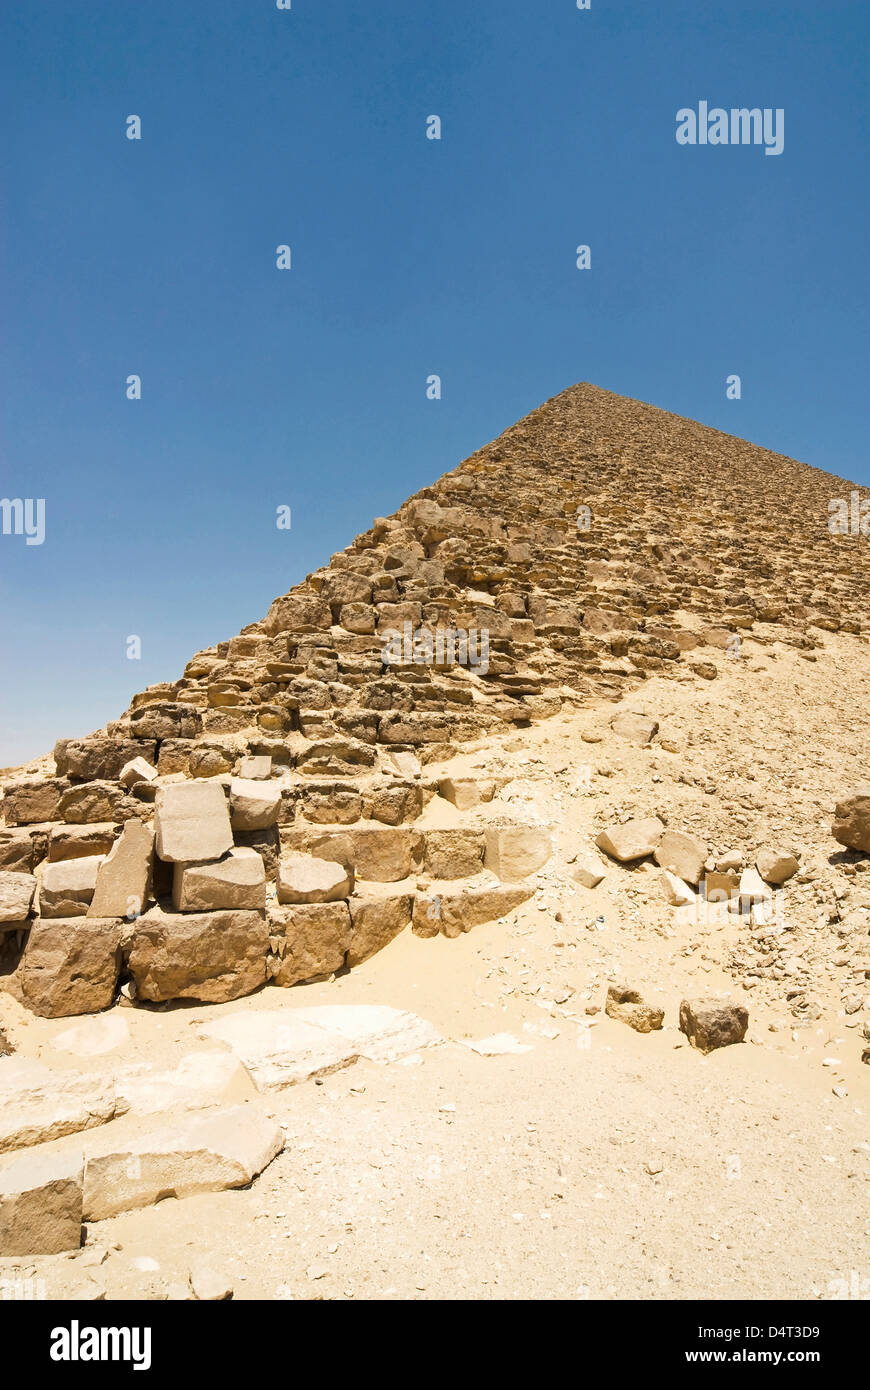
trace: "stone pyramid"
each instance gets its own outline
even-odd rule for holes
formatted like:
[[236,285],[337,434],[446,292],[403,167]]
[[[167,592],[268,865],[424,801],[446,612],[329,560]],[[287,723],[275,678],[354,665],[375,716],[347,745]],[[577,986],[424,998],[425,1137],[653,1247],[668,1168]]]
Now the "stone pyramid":
[[[121,718],[88,738],[60,741],[39,774],[7,777],[0,811],[0,983],[35,1012],[56,1017],[104,1009],[122,987],[135,1001],[231,1000],[271,982],[286,986],[359,964],[410,924],[419,936],[452,935],[511,910],[532,892],[529,877],[551,854],[547,828],[478,814],[496,787],[427,772],[461,748],[590,700],[619,699],[654,673],[679,680],[716,679],[711,647],[726,661],[749,631],[756,642],[785,642],[813,662],[824,631],[866,632],[869,559],[855,536],[858,497],[848,482],[656,408],[581,383],[550,400],[368,531],[273,604],[263,619],[189,661],[180,679],[144,690]],[[451,801],[467,817],[462,829],[419,829],[415,822],[436,795]],[[833,533],[829,522],[846,508],[847,534]]]

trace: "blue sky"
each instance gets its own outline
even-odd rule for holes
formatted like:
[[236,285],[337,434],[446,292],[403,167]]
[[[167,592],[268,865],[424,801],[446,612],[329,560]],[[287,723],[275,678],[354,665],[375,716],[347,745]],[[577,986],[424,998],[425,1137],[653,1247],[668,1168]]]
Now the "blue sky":
[[[45,544],[0,535],[0,767],[34,756],[121,713],[134,690],[178,675],[189,655],[262,616],[272,598],[541,401],[581,379],[639,398],[868,483],[867,67],[870,9],[863,0],[762,0],[709,7],[694,0],[594,0],[588,12],[568,0],[296,0],[283,12],[271,0],[54,0],[9,8],[0,24],[0,186],[0,496],[46,498]],[[698,104],[784,108],[785,149],[677,146],[675,113]],[[725,377],[740,373],[743,399],[726,401]],[[574,247],[592,246],[592,270],[576,270]],[[276,246],[292,245],[292,270],[276,270]],[[428,374],[442,376],[443,399],[426,400]],[[125,138],[127,115],[141,116],[142,141]],[[443,119],[441,142],[425,139],[429,114]],[[141,375],[142,400],[126,400],[125,380]],[[292,507],[292,530],[275,528],[278,505]],[[142,637],[142,660],[126,659],[128,635]]]

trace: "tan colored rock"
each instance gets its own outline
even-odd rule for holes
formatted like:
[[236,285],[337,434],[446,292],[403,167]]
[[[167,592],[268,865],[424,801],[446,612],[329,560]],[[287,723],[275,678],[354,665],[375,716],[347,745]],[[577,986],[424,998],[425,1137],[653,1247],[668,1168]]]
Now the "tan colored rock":
[[156,701],[133,711],[130,718],[130,728],[135,737],[140,739],[159,740],[175,738],[197,738],[202,731],[202,717],[199,711],[186,702]]
[[486,829],[485,865],[502,881],[510,883],[519,881],[543,866],[551,858],[552,844],[549,830],[544,827],[532,825],[502,825]]
[[126,1104],[119,1101],[111,1078],[83,1074],[65,1069],[52,1069],[28,1058],[10,1057],[0,1060],[0,1153],[42,1144],[64,1136],[107,1123],[126,1110]]
[[56,824],[51,827],[48,840],[48,857],[51,862],[57,862],[96,855],[107,855],[115,843],[117,828],[113,823],[76,825]]
[[157,769],[143,757],[137,756],[125,764],[120,773],[118,780],[122,786],[129,789],[142,782],[150,783],[158,776]]
[[238,910],[193,914],[167,913],[159,908],[153,908],[135,923],[129,957],[129,967],[137,999],[154,1002],[184,997],[210,1003],[223,1003],[248,995],[265,983],[268,933],[264,915],[256,911]]
[[682,906],[696,902],[695,894],[686,882],[666,869],[662,869],[656,876],[662,894],[667,902],[673,906]]
[[176,910],[184,912],[202,912],[227,909],[253,909],[264,910],[266,905],[266,879],[263,858],[253,848],[234,847],[221,860],[198,864],[175,864],[173,878],[173,904]]
[[748,1011],[744,1006],[710,999],[683,1000],[680,1006],[679,1027],[696,1049],[706,1053],[722,1047],[743,1041],[748,1027]]
[[137,740],[113,738],[105,735],[94,735],[87,738],[78,740],[61,740],[55,745],[54,756],[58,775],[67,776],[86,781],[118,779],[124,766],[137,757],[153,759],[156,745],[152,742],[143,743]]
[[359,820],[362,813],[362,796],[354,788],[340,785],[320,785],[315,788],[301,788],[299,805],[302,814],[306,820],[318,824],[351,824]]
[[571,866],[571,875],[575,881],[588,889],[593,889],[605,878],[606,868],[591,852],[579,852]]
[[247,1068],[261,1092],[281,1090],[314,1077],[323,1076],[350,1065],[362,1057],[379,1064],[390,1063],[442,1041],[432,1024],[408,1012],[385,1006],[359,1005],[326,1005],[307,1008],[291,1008],[231,1015],[207,1024],[202,1035],[228,1044]]
[[662,834],[653,852],[656,861],[661,867],[685,882],[697,887],[701,880],[707,855],[707,848],[699,839],[683,832],[666,829]]
[[528,886],[500,886],[465,890],[452,894],[443,894],[438,892],[418,893],[414,899],[412,932],[418,937],[430,938],[440,934],[453,939],[482,924],[503,917],[532,896],[534,889]]
[[241,781],[269,779],[272,773],[272,759],[270,755],[254,755],[241,758],[238,777]]
[[332,620],[329,606],[314,596],[289,594],[274,600],[263,623],[263,630],[268,636],[283,632],[301,633],[329,629]]
[[261,829],[277,824],[281,802],[281,790],[279,785],[255,779],[234,778],[231,783],[230,796],[231,823],[234,830],[245,831]]
[[755,868],[748,868],[743,871],[740,877],[738,895],[742,911],[747,911],[752,904],[773,900],[773,890],[765,883]]
[[739,850],[732,850],[723,855],[716,863],[716,871],[724,873],[740,873],[744,866],[744,856]]
[[613,825],[598,835],[595,842],[598,847],[620,862],[629,862],[652,855],[664,831],[664,825],[656,816],[644,819],[632,820],[620,825]]
[[231,772],[236,756],[234,749],[212,744],[198,744],[192,749],[188,761],[188,772],[191,777],[201,779],[216,777]]
[[836,804],[834,821],[832,827],[832,836],[840,843],[849,848],[870,854],[870,786],[864,785]]
[[356,874],[359,879],[381,882],[397,882],[411,875],[417,865],[420,840],[418,833],[399,828],[367,828],[350,830]]
[[251,1080],[234,1055],[223,1051],[196,1051],[183,1056],[177,1066],[167,1070],[147,1063],[130,1065],[119,1068],[115,1077],[115,1086],[120,1104],[137,1115],[153,1114],[172,1109],[201,1109],[218,1105],[238,1104],[248,1099],[255,1093]]
[[292,852],[281,858],[278,866],[277,889],[279,903],[327,903],[347,898],[353,890],[353,871],[347,869],[341,864],[310,855]]
[[391,826],[397,826],[416,819],[421,813],[423,801],[422,788],[418,785],[402,784],[376,789],[365,803],[365,816]]
[[[356,1062],[360,1054],[356,1041],[349,1041],[336,1030],[330,1030],[304,1019],[307,1011],[299,1009],[280,1009],[225,1016],[203,1026],[202,1037],[226,1043],[247,1069],[259,1092],[279,1091],[313,1078],[330,1074]],[[312,913],[314,907],[303,910]]]
[[279,836],[277,827],[271,827],[265,830],[248,832],[235,832],[236,848],[251,848],[258,853],[263,861],[265,873],[267,881],[275,882],[280,850]]
[[39,895],[39,911],[42,918],[67,918],[75,916],[85,916],[94,893],[99,870],[104,861],[103,856],[90,856],[46,864],[43,869]]
[[122,962],[120,924],[115,920],[76,918],[37,920],[30,929],[19,970],[22,1002],[33,1012],[44,1017],[64,1017],[97,1012],[110,1006],[114,999]]
[[0,1257],[56,1254],[80,1248],[83,1218],[83,1161],[81,1153],[31,1152],[0,1164]]
[[357,966],[385,947],[411,923],[414,899],[412,895],[399,895],[388,897],[350,898],[351,936],[346,962],[348,967]]
[[378,755],[382,771],[388,774],[410,779],[419,778],[422,773],[422,765],[417,755],[412,752],[379,748]]
[[425,871],[434,878],[446,880],[472,877],[482,870],[486,843],[484,834],[480,831],[457,829],[445,830],[429,830],[424,833],[425,854],[424,855]]
[[95,891],[87,913],[88,917],[124,917],[130,920],[141,914],[146,904],[153,862],[154,830],[140,821],[134,820],[126,823],[120,837],[101,864],[97,875]]
[[123,821],[142,812],[142,804],[131,799],[115,782],[96,781],[84,784],[72,786],[61,796],[58,809],[59,818],[72,825],[92,824]]
[[123,1212],[151,1205],[170,1194],[178,1198],[248,1186],[282,1151],[285,1139],[279,1126],[251,1103],[200,1114],[185,1116],[144,1134],[127,1126],[123,1135],[113,1126],[103,1134],[88,1137],[83,1206],[84,1219],[90,1222],[104,1220]]
[[0,808],[7,826],[20,826],[53,821],[60,818],[60,804],[62,796],[70,788],[66,778],[47,779],[43,778],[10,783],[5,788]]
[[490,802],[493,798],[495,787],[494,782],[472,778],[448,778],[439,779],[439,794],[454,805],[460,810],[469,810],[483,803]]
[[0,931],[6,923],[19,923],[26,919],[30,911],[37,885],[36,879],[32,874],[7,871],[0,871]]
[[155,805],[156,850],[160,859],[169,862],[193,862],[220,858],[233,846],[233,840],[227,801],[222,787],[216,783],[183,782],[159,788]]
[[350,603],[342,606],[339,615],[339,625],[348,631],[358,634],[371,634],[375,632],[376,612],[372,605],[359,603]]
[[608,989],[605,1005],[605,1011],[608,1016],[626,1024],[642,1034],[662,1029],[665,1010],[646,1004],[640,994],[626,985],[612,985]]
[[638,747],[647,746],[658,731],[659,723],[649,715],[626,711],[615,716],[611,723],[611,728],[615,734]]
[[225,1275],[221,1275],[208,1261],[198,1261],[189,1273],[189,1285],[195,1301],[227,1301],[232,1299],[234,1290],[232,1284]]
[[328,1004],[308,1007],[294,1011],[297,1020],[322,1028],[331,1035],[341,1037],[354,1047],[361,1058],[380,1064],[392,1063],[421,1049],[439,1044],[443,1040],[431,1023],[407,1011],[383,1005],[344,1005]]
[[327,902],[301,904],[269,908],[269,927],[274,953],[271,969],[273,983],[281,987],[289,987],[300,982],[328,976],[343,967],[351,942],[351,920],[347,902]]
[[762,879],[769,885],[780,886],[797,873],[800,866],[798,859],[791,853],[775,847],[768,846],[759,849],[756,859],[756,867]]
[[[31,874],[45,856],[47,847],[48,831],[38,827],[27,826],[19,828],[0,829],[0,870]],[[0,814],[4,803],[0,802]]]
[[740,877],[739,873],[729,872],[707,871],[704,877],[704,894],[708,902],[727,902],[739,893]]

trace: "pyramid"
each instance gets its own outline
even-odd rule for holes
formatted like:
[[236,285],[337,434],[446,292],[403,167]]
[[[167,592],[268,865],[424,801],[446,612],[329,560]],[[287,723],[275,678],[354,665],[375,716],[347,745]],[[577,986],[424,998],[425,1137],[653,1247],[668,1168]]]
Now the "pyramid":
[[[481,824],[474,810],[498,792],[493,784],[429,774],[460,750],[590,702],[621,699],[652,675],[688,682],[710,681],[743,640],[785,644],[814,662],[827,632],[866,634],[870,565],[854,533],[859,500],[848,482],[680,417],[581,383],[548,401],[384,519],[271,605],[266,617],[189,660],[180,679],[146,689],[120,718],[87,738],[60,741],[38,774],[7,777],[0,809],[0,983],[36,1013],[59,1017],[104,1009],[122,987],[136,1000],[158,1003],[181,998],[225,1003],[271,982],[286,987],[360,964],[409,925],[418,936],[453,935],[510,911],[533,892],[533,874],[550,853],[547,829],[510,815]],[[418,828],[424,808],[439,795],[467,817],[451,830]],[[845,507],[846,534],[831,530]]]

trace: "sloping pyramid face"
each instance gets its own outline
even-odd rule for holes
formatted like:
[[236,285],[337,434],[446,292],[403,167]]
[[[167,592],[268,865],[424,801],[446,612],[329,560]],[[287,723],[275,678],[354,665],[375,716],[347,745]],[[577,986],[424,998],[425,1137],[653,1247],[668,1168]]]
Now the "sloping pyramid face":
[[[61,741],[45,774],[9,780],[0,809],[0,980],[35,1012],[59,1016],[106,1008],[121,984],[140,1000],[235,999],[270,980],[285,986],[358,964],[411,923],[417,935],[454,934],[508,911],[530,894],[529,877],[550,854],[546,831],[507,819],[478,825],[473,810],[497,789],[426,774],[460,748],[597,699],[619,699],[654,675],[695,682],[717,677],[716,660],[738,655],[742,638],[788,644],[812,660],[824,632],[867,630],[869,561],[853,534],[832,534],[830,521],[861,525],[849,512],[849,483],[673,415],[583,384],[556,396],[366,533],[271,606],[267,615],[234,638],[191,658],[180,680],[143,691],[119,720],[86,740]],[[467,825],[447,831],[415,826],[429,801],[439,794],[468,815]]]

